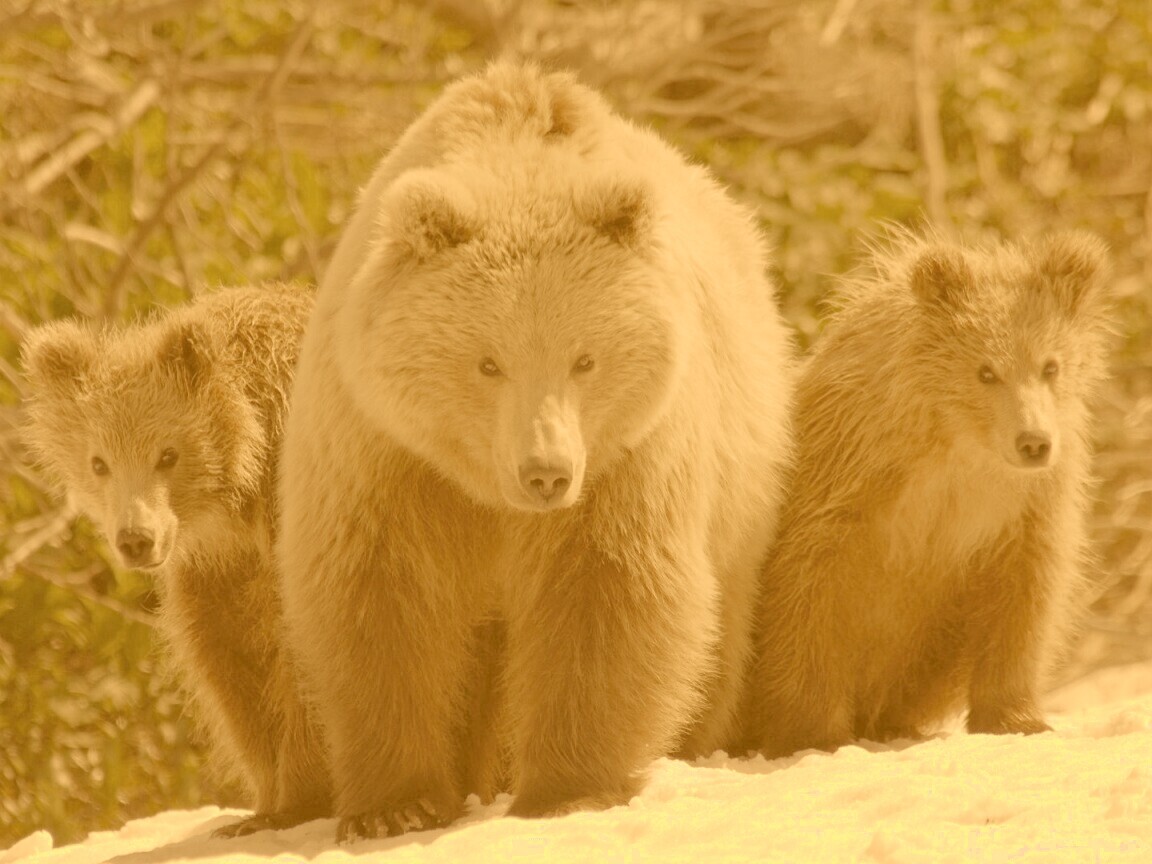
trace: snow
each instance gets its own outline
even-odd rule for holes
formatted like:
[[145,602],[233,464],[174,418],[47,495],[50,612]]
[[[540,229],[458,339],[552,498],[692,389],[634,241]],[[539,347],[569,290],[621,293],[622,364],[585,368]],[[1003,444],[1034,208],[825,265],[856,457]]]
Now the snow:
[[546,862],[550,864],[573,862],[766,862],[908,864],[967,862],[1147,864],[1152,861],[1152,663],[1102,671],[1051,694],[1047,703],[1054,732],[1031,737],[966,735],[957,725],[926,741],[850,746],[831,754],[809,751],[784,760],[732,759],[719,754],[692,764],[660,759],[645,790],[625,807],[540,821],[501,818],[511,801],[506,795],[486,807],[471,798],[468,815],[447,829],[339,846],[334,843],[335,821],[322,820],[282,832],[266,832],[231,840],[210,838],[210,831],[244,814],[212,807],[165,813],[127,823],[120,831],[94,833],[81,843],[55,849],[47,832],[34,833],[0,854],[0,863],[25,862],[152,864],[183,862],[375,862]]

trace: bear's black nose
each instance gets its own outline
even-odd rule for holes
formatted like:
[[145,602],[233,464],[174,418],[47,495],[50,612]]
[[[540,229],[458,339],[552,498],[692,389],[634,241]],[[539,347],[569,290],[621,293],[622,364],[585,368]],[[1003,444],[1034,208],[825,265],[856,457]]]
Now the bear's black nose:
[[126,564],[133,565],[143,563],[149,558],[154,545],[154,536],[152,532],[146,529],[125,529],[119,531],[116,538],[116,545]]
[[521,485],[530,496],[546,502],[557,496],[561,496],[570,486],[572,478],[571,466],[546,464],[537,460],[531,460],[520,468],[519,474]]
[[1051,450],[1051,438],[1045,432],[1021,432],[1016,439],[1016,448],[1023,464],[1031,466],[1042,466],[1047,464]]

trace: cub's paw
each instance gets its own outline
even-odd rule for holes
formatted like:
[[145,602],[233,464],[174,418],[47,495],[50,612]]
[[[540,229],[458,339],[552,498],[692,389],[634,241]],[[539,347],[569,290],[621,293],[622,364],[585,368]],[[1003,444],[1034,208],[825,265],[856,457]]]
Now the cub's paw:
[[304,810],[291,810],[287,811],[264,813],[259,813],[231,824],[223,826],[212,832],[212,837],[217,838],[229,839],[244,836],[266,830],[284,830],[317,818],[321,818],[322,814]]
[[266,814],[258,814],[220,827],[212,831],[210,837],[220,839],[232,839],[265,830],[267,826],[262,823]]
[[1039,717],[1029,713],[995,712],[971,712],[967,719],[966,726],[969,733],[976,734],[1024,734],[1029,735],[1052,731],[1052,727]]
[[348,843],[360,839],[370,839],[401,835],[413,831],[427,830],[446,826],[456,817],[456,812],[447,813],[424,797],[397,807],[368,811],[341,818],[337,824],[337,843]]

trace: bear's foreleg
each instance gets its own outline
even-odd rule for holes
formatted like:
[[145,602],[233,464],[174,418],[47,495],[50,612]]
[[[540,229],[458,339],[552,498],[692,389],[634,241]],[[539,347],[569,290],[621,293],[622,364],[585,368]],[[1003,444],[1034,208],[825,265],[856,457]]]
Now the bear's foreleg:
[[281,643],[271,703],[263,707],[270,718],[275,718],[280,737],[275,774],[275,792],[274,807],[259,810],[252,816],[216,830],[214,836],[228,838],[242,836],[264,830],[280,830],[332,815],[332,794],[327,765],[324,741],[317,723],[301,697],[299,680],[286,643]]
[[[753,662],[746,692],[748,743],[772,759],[810,748],[832,751],[852,740],[857,677],[855,666],[877,648],[856,644],[855,621],[849,619],[857,613],[841,594],[840,583],[846,578],[847,562],[836,546],[809,546],[810,537],[784,536],[765,568],[756,656]],[[809,554],[809,549],[822,549],[823,553]]]
[[970,643],[974,658],[969,689],[968,731],[974,733],[1003,734],[1017,733],[1032,734],[1050,730],[1039,709],[1037,692],[1046,663],[1062,593],[1074,576],[1075,562],[1066,542],[1037,517],[1026,518],[1027,528],[1008,542],[1001,543],[995,560],[972,580],[969,625]]
[[283,715],[283,731],[277,769],[277,812],[301,822],[332,815],[332,792],[325,751],[325,744],[317,721],[310,706],[305,703],[300,690],[300,679],[290,646],[286,640],[282,647],[279,674],[279,701]]
[[258,596],[270,583],[269,570],[256,551],[228,547],[219,554],[191,555],[166,576],[160,624],[182,675],[222,750],[237,762],[253,794],[252,806],[261,813],[276,809],[276,764],[281,734],[280,711],[271,703],[277,653],[275,616],[269,613],[268,599]]
[[641,787],[647,765],[669,751],[696,711],[715,635],[714,589],[704,552],[686,551],[678,539],[651,536],[631,549],[605,550],[590,544],[597,531],[579,527],[554,546],[517,591],[510,608],[508,694],[513,726],[516,797],[509,815],[528,817],[552,816],[583,809],[602,809],[627,802]]
[[348,519],[341,534],[328,533],[311,552],[286,566],[286,613],[293,646],[303,668],[330,750],[339,840],[379,837],[442,826],[460,814],[463,797],[456,774],[456,741],[462,713],[472,623],[454,590],[452,568],[438,568],[432,548],[450,552],[415,533],[410,539],[401,529],[382,537],[375,519]]

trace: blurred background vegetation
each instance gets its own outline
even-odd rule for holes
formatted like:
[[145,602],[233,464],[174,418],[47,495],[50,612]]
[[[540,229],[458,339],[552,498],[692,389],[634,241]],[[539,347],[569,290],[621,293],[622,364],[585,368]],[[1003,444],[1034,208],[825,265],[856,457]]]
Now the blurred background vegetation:
[[48,828],[59,844],[161,809],[236,800],[201,769],[201,753],[152,645],[153,590],[146,577],[118,570],[90,526],[73,515],[24,459],[19,439],[21,388],[17,348],[28,327],[65,314],[124,321],[155,304],[178,303],[199,287],[277,279],[316,282],[370,167],[446,82],[505,52],[575,69],[626,114],[650,123],[714,170],[736,195],[757,208],[774,245],[785,311],[806,344],[817,333],[822,295],[860,256],[863,240],[882,220],[931,221],[970,240],[1008,238],[1075,226],[1097,231],[1114,249],[1123,322],[1113,381],[1101,407],[1098,468],[1102,480],[1092,527],[1099,558],[1095,601],[1067,675],[1152,654],[1152,21],[1146,0],[708,0],[600,2],[545,0],[4,0],[0,19],[0,849],[37,828]]

